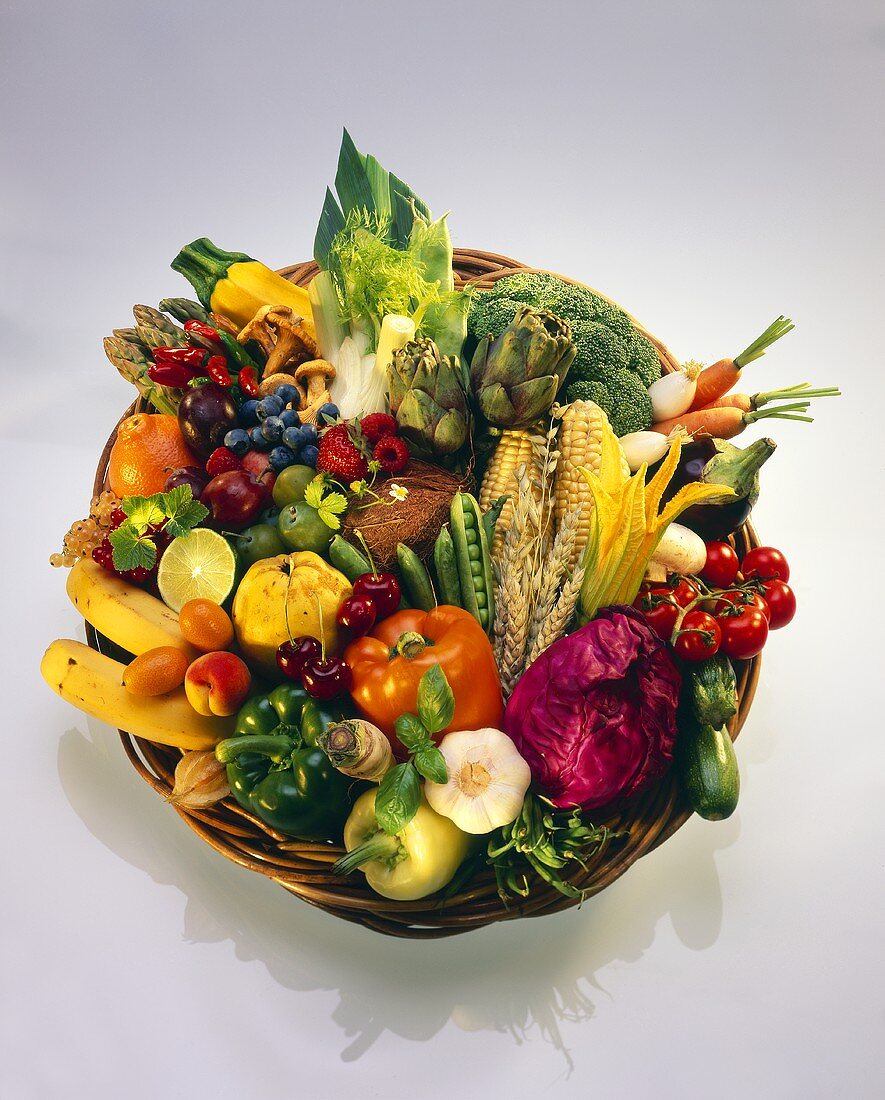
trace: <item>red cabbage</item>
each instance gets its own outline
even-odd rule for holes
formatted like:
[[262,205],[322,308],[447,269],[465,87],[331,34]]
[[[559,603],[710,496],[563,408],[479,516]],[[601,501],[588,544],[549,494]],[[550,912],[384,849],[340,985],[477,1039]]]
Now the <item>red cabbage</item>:
[[530,766],[536,787],[558,807],[578,806],[587,809],[604,805],[619,797],[632,795],[664,772],[671,761],[676,728],[676,712],[681,676],[668,648],[648,626],[641,613],[627,606],[602,608],[596,619],[550,646],[524,673],[510,698],[505,713],[504,728]]

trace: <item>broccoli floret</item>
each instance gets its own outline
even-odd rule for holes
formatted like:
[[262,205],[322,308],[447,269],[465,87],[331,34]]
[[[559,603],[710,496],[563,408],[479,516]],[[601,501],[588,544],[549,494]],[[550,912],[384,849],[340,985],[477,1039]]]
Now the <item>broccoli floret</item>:
[[497,281],[489,292],[490,297],[514,298],[526,304],[545,309],[548,304],[565,285],[558,277],[543,272],[521,271]]
[[635,332],[628,345],[628,366],[642,381],[647,388],[661,376],[661,365],[655,347],[648,338]]
[[638,376],[627,370],[614,371],[606,383],[609,395],[610,408],[605,408],[615,434],[620,437],[629,433],[648,429],[652,422],[652,402],[647,390]]
[[638,378],[628,370],[618,369],[611,373],[605,382],[593,381],[572,381],[566,388],[567,401],[582,400],[594,401],[606,412],[613,430],[618,437],[649,428],[652,421],[652,403],[647,391]]
[[628,361],[626,345],[606,326],[596,321],[577,320],[571,322],[572,334],[577,350],[576,358],[571,369],[570,376],[572,381],[584,380],[605,382],[614,370],[627,368]]
[[484,295],[478,295],[474,298],[468,317],[468,331],[477,342],[490,333],[495,337],[499,336],[513,320],[516,314],[525,303],[509,297],[495,298],[488,298]]
[[608,391],[604,383],[593,381],[576,381],[567,386],[565,395],[568,402],[580,400],[591,401],[602,407],[608,403]]

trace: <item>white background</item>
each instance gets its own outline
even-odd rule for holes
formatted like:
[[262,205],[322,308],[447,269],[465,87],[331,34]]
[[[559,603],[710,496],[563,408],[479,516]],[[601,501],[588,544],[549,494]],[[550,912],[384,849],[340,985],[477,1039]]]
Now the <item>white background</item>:
[[[4,669],[0,1095],[13,1098],[442,1096],[783,1097],[883,1095],[882,815],[883,92],[885,14],[880,3],[334,3],[3,3],[0,7],[3,154],[0,322],[2,390]],[[816,424],[770,426],[781,447],[765,469],[756,521],[763,538],[789,554],[801,609],[791,628],[771,637],[757,699],[738,746],[743,786],[739,811],[725,823],[694,822],[582,910],[435,943],[392,942],[318,913],[204,846],[132,771],[113,732],[82,717],[46,689],[36,667],[49,640],[83,633],[48,557],[71,521],[85,512],[97,453],[131,394],[101,353],[101,336],[128,322],[130,304],[188,291],[167,265],[182,244],[202,234],[278,266],[307,257],[343,125],[450,220],[456,243],[492,249],[583,278],[621,301],[684,358],[734,354],[781,311],[795,318],[797,330],[746,373],[749,392],[805,381],[843,386],[842,400],[820,403]]]

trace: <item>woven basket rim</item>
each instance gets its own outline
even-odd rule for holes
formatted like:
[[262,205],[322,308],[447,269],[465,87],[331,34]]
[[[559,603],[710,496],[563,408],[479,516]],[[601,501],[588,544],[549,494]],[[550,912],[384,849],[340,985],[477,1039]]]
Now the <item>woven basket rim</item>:
[[[410,938],[437,938],[457,934],[496,922],[561,911],[578,904],[578,899],[563,896],[537,877],[527,899],[512,899],[506,907],[498,896],[492,871],[486,868],[451,898],[432,897],[415,902],[392,902],[370,891],[361,873],[341,879],[332,875],[330,867],[343,848],[298,840],[273,831],[230,799],[200,811],[174,807],[185,823],[211,847],[239,865],[269,877],[295,896],[343,919],[387,935]],[[691,816],[671,771],[631,802],[594,817],[594,824],[608,824],[615,830],[625,830],[625,836],[611,843],[569,879],[589,898],[611,884],[637,860],[670,838]],[[180,751],[120,732],[125,753],[140,776],[164,798],[169,796]],[[516,271],[534,270],[507,256],[472,249],[454,249],[455,282],[485,287]],[[728,726],[733,741],[747,718],[759,678],[760,660],[758,656],[738,667],[739,710]],[[100,456],[93,493],[105,489],[108,459],[120,422],[142,405],[138,401],[122,414]],[[299,285],[306,286],[318,269],[312,260],[280,269],[279,273]],[[634,326],[654,343],[664,371],[678,370],[679,363],[662,342],[631,316]],[[749,522],[734,535],[739,554],[760,543]],[[95,649],[107,648],[103,639],[87,624],[87,640]],[[572,278],[558,276],[576,285],[587,286]],[[618,306],[601,291],[594,292]]]

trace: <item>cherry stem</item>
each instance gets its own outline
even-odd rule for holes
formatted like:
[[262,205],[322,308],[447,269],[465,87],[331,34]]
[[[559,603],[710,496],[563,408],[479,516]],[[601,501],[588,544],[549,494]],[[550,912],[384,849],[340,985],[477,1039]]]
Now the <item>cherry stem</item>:
[[375,566],[371,553],[361,530],[357,529],[356,528],[355,533],[363,548],[369,561],[373,577],[377,578],[379,575]]
[[316,602],[319,616],[320,624],[321,661],[325,663],[326,659],[325,648],[324,625],[324,621],[322,605],[318,594],[314,591],[313,595]]

